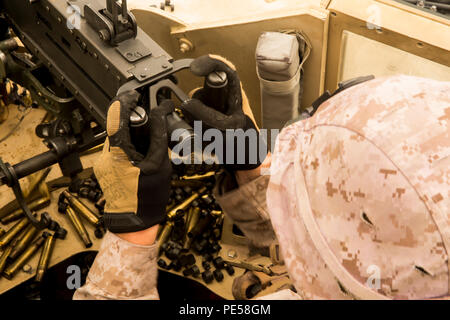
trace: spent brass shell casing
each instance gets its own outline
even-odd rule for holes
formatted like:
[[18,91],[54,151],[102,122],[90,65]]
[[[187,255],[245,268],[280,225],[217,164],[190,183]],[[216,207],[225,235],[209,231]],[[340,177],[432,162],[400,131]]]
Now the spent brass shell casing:
[[219,210],[211,210],[210,213],[212,215],[215,217],[220,217],[223,213],[223,211]]
[[165,226],[166,225],[159,224],[156,236],[156,237],[158,240],[160,236]]
[[186,230],[183,248],[188,249],[189,249],[190,246],[192,242],[192,231],[197,224],[199,220],[201,213],[201,209],[198,207],[192,207],[189,212]]
[[33,225],[28,225],[24,232],[24,233],[18,241],[14,246],[9,256],[10,259],[14,259],[25,250],[30,243],[31,243],[38,231]]
[[1,236],[7,232],[2,228],[0,228],[0,236]]
[[4,225],[8,224],[21,218],[25,215],[24,214],[23,212],[19,212],[15,214],[10,214],[7,216],[0,219],[1,223]]
[[68,201],[70,206],[80,215],[86,218],[89,222],[95,226],[98,226],[100,223],[100,217],[98,216],[93,212],[84,204],[76,197],[70,193],[66,190],[62,192],[64,196],[65,196]]
[[158,255],[162,244],[166,242],[169,238],[170,236],[174,225],[172,221],[167,221],[160,235],[158,242]]
[[80,152],[80,156],[88,155],[103,150],[104,144],[105,143],[103,143],[99,145],[91,148],[87,150],[82,152],[81,154]]
[[28,231],[31,228],[29,223],[25,228],[21,230],[21,232],[16,235],[10,242],[8,246],[12,248],[14,248],[17,244]]
[[197,174],[189,176],[186,175],[181,177],[182,180],[195,180],[207,178],[215,175],[216,173],[213,171],[211,171],[204,174],[199,175]]
[[[4,219],[19,211],[22,213],[22,211],[20,205],[16,202],[11,202],[0,209],[0,217],[3,224],[3,219]],[[40,194],[36,194],[31,197],[30,195],[25,201],[29,207],[34,201],[35,201],[40,198]]]
[[183,202],[172,209],[167,213],[167,217],[170,219],[174,218],[176,215],[178,210],[186,210],[192,202],[202,195],[207,189],[205,188],[207,187],[204,187],[199,190],[195,192],[188,198],[183,201]]
[[80,238],[83,242],[86,248],[90,248],[92,246],[92,242],[86,230],[86,229],[78,215],[69,205],[66,210],[66,214],[69,218],[73,226],[77,232]]
[[55,241],[55,238],[53,234],[48,234],[45,241],[37,267],[35,279],[37,282],[41,282],[43,278],[48,267],[49,262],[53,249]]
[[16,260],[7,267],[3,273],[3,274],[7,279],[11,280],[15,273],[34,255],[42,245],[44,243],[45,239],[45,238],[41,236],[35,240]]
[[[29,209],[33,211],[39,210],[43,208],[48,206],[50,203],[50,197],[42,197],[44,198],[39,198],[35,200],[28,204]],[[24,215],[22,208],[19,208],[10,214],[5,217],[2,218],[1,221],[4,224],[6,224],[15,220],[16,220]]]
[[28,218],[24,217],[18,222],[10,229],[4,234],[0,237],[0,247],[4,247],[5,246],[18,234],[29,224],[29,222]]
[[210,214],[209,213],[206,217],[199,219],[198,223],[194,226],[192,230],[188,234],[188,235],[190,238],[194,238],[199,235],[202,234],[205,229],[212,223],[214,219],[212,215]]
[[6,266],[8,260],[7,260],[12,250],[12,248],[13,247],[9,246],[5,248],[5,249],[2,253],[0,257],[0,273],[2,273]]

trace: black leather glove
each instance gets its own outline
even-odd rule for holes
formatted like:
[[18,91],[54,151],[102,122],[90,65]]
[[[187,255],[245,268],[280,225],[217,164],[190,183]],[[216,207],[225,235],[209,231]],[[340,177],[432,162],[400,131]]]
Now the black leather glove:
[[166,115],[174,111],[174,103],[170,100],[165,100],[160,105],[152,110],[149,117],[150,131],[150,144],[147,154],[143,155],[137,151],[131,141],[129,122],[131,111],[136,107],[139,95],[136,91],[129,91],[120,95],[113,100],[109,108],[107,118],[107,131],[108,135],[101,155],[94,167],[95,174],[104,193],[106,202],[104,218],[105,226],[110,231],[115,233],[134,232],[146,229],[163,221],[165,217],[165,209],[168,202],[171,170],[171,166],[168,156],[168,145]]
[[[222,156],[222,160],[226,167],[231,170],[248,170],[257,168],[264,160],[265,156],[259,158],[259,151],[264,148],[264,156],[267,152],[267,142],[260,136],[258,128],[248,114],[252,116],[247,97],[244,92],[238,75],[233,64],[222,57],[211,55],[206,55],[198,58],[193,61],[190,66],[191,72],[196,75],[205,77],[215,71],[222,71],[226,73],[228,82],[227,87],[227,91],[228,95],[226,99],[225,113],[220,112],[203,103],[207,101],[206,92],[203,88],[196,91],[193,95],[192,99],[184,102],[181,106],[182,111],[186,118],[192,122],[195,120],[201,120],[204,131],[211,128],[219,129],[223,137],[223,143]],[[255,135],[256,141],[245,140],[242,148],[239,147],[238,139],[239,131],[234,135],[227,133],[227,129],[237,130],[241,128],[244,132],[248,130],[255,130]]]

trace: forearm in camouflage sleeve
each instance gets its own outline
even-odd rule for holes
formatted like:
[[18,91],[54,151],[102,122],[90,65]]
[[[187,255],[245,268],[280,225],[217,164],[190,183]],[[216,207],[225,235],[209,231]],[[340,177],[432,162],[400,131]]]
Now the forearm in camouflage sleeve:
[[154,300],[159,299],[157,288],[157,245],[145,246],[133,244],[120,238],[111,232],[107,232],[104,238],[99,251],[87,277],[85,285],[78,289],[75,293],[73,299],[78,300],[107,300],[111,299],[130,300]]
[[242,231],[249,240],[251,245],[258,247],[269,247],[276,239],[267,209],[266,200],[266,192],[270,176],[261,176],[237,188],[233,178],[230,174],[226,173],[219,177],[214,193],[217,201],[227,215]]

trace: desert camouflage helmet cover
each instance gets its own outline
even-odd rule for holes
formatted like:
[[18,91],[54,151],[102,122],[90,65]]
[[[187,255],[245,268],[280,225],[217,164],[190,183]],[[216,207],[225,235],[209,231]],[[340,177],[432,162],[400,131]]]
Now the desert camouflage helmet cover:
[[299,294],[310,299],[380,298],[411,299],[437,298],[449,296],[450,204],[450,83],[407,76],[397,76],[373,80],[348,89],[324,103],[314,117],[285,128],[278,137],[272,161],[271,175],[267,196],[268,207],[287,267]]

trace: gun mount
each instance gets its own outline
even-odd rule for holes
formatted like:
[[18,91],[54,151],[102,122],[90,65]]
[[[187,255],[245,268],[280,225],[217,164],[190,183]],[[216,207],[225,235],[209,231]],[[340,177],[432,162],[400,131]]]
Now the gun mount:
[[137,26],[134,16],[127,9],[127,1],[106,0],[106,8],[101,0],[18,0],[14,1],[0,0],[3,24],[10,27],[26,48],[27,52],[16,50],[18,46],[10,32],[5,31],[0,44],[0,81],[9,79],[29,90],[33,102],[42,106],[57,118],[49,124],[42,124],[36,128],[37,135],[44,139],[50,150],[18,164],[11,165],[0,160],[0,185],[6,184],[12,188],[27,217],[39,228],[45,227],[50,221],[48,217],[43,216],[40,221],[33,217],[23,198],[18,180],[43,168],[58,163],[65,176],[75,177],[82,169],[79,153],[102,143],[105,138],[106,116],[109,103],[118,92],[133,89],[141,93],[141,103],[149,112],[162,98],[170,98],[172,91],[181,101],[188,98],[178,87],[173,74],[189,66],[191,59],[174,60],[170,55]]

